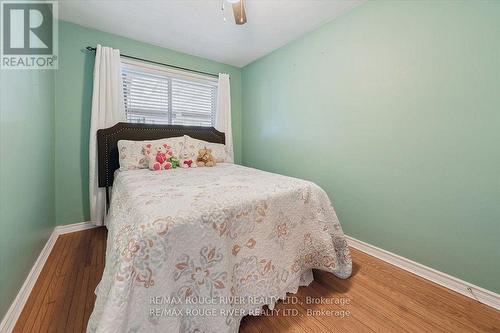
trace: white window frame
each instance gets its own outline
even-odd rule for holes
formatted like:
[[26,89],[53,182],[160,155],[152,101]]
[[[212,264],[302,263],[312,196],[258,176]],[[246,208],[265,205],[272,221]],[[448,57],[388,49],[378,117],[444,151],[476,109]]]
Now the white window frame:
[[[218,77],[191,72],[188,71],[150,63],[143,61],[123,57],[121,58],[122,66],[122,70],[128,66],[130,67],[139,68],[143,71],[148,73],[167,77],[177,79],[189,81],[195,83],[197,82],[205,84],[212,82],[215,90],[214,99],[211,101],[212,105],[211,127],[215,126],[215,120],[217,109],[217,99]],[[172,104],[172,85],[170,80],[169,89],[169,94],[168,96],[169,100],[165,123],[169,124],[173,124],[172,114],[173,116]],[[200,126],[199,124],[188,123],[179,125],[194,126]],[[127,103],[125,103],[125,111],[127,115]],[[124,98],[126,101],[125,90],[124,92]],[[128,121],[128,114],[127,117],[127,122]]]

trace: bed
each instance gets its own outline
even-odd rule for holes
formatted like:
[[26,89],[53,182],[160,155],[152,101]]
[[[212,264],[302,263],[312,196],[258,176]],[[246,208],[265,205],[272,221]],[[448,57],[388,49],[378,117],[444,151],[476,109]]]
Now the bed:
[[142,170],[118,171],[117,140],[143,140],[177,136],[186,134],[198,139],[216,143],[224,143],[224,134],[212,128],[129,124],[122,123],[98,132],[99,185],[112,190],[107,220],[108,236],[105,268],[102,279],[96,290],[97,300],[87,328],[89,332],[237,332],[243,315],[257,315],[264,304],[272,308],[276,301],[313,281],[312,268],[328,271],[341,278],[348,278],[351,273],[351,258],[341,226],[326,193],[314,183],[229,163],[221,163],[211,168],[178,169],[161,172]]

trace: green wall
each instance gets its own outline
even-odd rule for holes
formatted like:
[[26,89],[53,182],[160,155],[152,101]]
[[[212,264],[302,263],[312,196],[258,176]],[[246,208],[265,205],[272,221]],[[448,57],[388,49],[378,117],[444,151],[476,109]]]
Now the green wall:
[[94,54],[82,50],[87,46],[94,46],[98,43],[102,45],[120,49],[123,53],[147,59],[214,73],[224,72],[230,74],[231,80],[232,117],[235,152],[235,158],[236,162],[241,162],[241,69],[181,53],[62,21],[59,27],[59,69],[56,74],[56,92],[55,143],[56,155],[55,159],[56,221],[58,225],[75,223],[89,220],[88,182],[88,148],[93,77]]
[[15,297],[54,227],[54,147],[54,70],[0,70],[0,220],[0,321]]
[[496,292],[500,292],[500,47],[500,1],[369,1],[341,17],[243,68],[243,161],[245,165],[312,180],[327,191],[339,215],[345,232],[354,237]]

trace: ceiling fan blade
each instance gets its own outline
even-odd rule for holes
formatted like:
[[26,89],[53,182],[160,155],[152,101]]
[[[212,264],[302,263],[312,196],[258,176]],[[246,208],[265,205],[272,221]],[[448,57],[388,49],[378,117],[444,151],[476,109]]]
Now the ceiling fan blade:
[[245,8],[243,1],[244,0],[241,0],[237,2],[232,4],[233,12],[235,20],[236,25],[242,25],[246,23],[247,23]]

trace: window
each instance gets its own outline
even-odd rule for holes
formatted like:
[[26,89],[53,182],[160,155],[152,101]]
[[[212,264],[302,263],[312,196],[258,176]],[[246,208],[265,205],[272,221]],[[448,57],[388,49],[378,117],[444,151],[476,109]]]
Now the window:
[[158,124],[192,125],[199,126],[214,126],[215,122],[218,78],[191,73],[162,66],[122,58],[122,72],[126,118],[128,122]]

